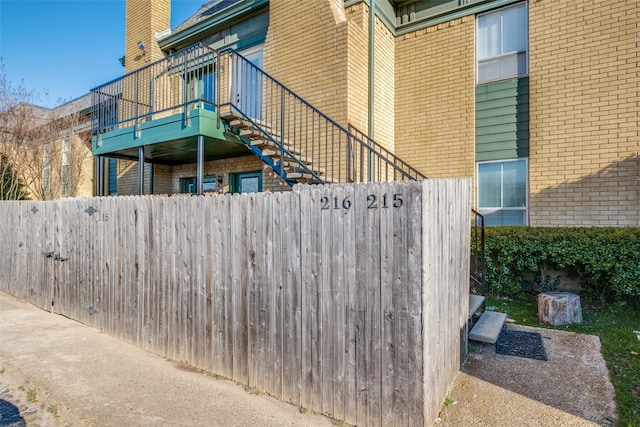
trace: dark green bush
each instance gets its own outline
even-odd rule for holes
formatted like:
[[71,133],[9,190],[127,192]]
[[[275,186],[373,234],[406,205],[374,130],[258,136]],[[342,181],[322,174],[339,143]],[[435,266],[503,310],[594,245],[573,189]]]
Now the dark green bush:
[[[591,297],[596,297],[602,300],[619,300],[640,301],[640,227],[616,228],[586,228],[490,227],[485,230],[486,268],[486,280],[492,295],[514,296],[524,290],[552,288],[560,284],[557,278],[543,277],[542,273],[548,268],[565,271],[569,277],[577,278],[580,282],[584,293]],[[477,248],[477,242],[473,241],[473,249]]]

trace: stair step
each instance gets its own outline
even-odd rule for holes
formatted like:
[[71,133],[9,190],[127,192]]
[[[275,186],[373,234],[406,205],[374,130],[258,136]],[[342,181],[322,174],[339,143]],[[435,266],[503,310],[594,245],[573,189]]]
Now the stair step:
[[[309,163],[306,163],[305,165],[306,167],[317,175],[321,175],[325,173],[327,171],[323,168],[321,168],[313,165]],[[300,166],[297,162],[285,161],[283,163],[283,167],[299,168]],[[276,162],[276,166],[277,165],[281,164],[278,162]],[[298,171],[301,172],[305,172],[303,171]]]
[[238,118],[230,120],[229,125],[233,127],[240,128],[240,129],[255,128],[255,124],[266,130],[270,130],[271,126],[270,124],[261,120],[255,119],[251,119],[254,123],[248,120],[243,118]]
[[314,178],[311,174],[299,172],[290,172],[286,174],[286,177],[290,179],[305,179],[309,180]]
[[484,302],[485,301],[485,297],[480,295],[470,294],[469,297],[469,307],[468,318],[471,318],[481,306]]
[[253,127],[250,128],[246,129],[242,129],[240,132],[240,136],[244,136],[249,138],[256,137],[261,137],[265,135],[260,131]]
[[505,322],[507,317],[506,313],[495,312],[489,311],[485,311],[472,329],[469,334],[469,339],[471,340],[494,344],[497,340],[499,334]]
[[[267,139],[254,139],[256,140],[252,140],[250,144],[253,146],[262,146],[275,147],[279,148],[279,146],[271,140]],[[285,148],[289,150],[292,145],[289,140],[284,140],[284,144]],[[278,142],[280,142],[279,139]]]
[[338,182],[335,178],[331,177],[322,177],[322,180],[327,184],[337,183]]
[[249,127],[240,131],[240,135],[250,138],[264,138],[264,133],[267,133],[276,139],[280,138],[280,131],[275,131],[268,129],[264,129],[264,132],[254,127]]
[[226,119],[226,120],[241,119],[242,117],[239,113],[228,107],[227,108],[221,109],[220,108],[219,114],[220,112],[220,117]]
[[[276,149],[264,149],[262,150],[262,154],[267,157],[270,157],[275,159],[279,159],[280,157],[280,151],[278,147],[273,147]],[[300,150],[292,147],[284,147],[292,154],[297,156],[302,153],[301,152]],[[284,155],[285,159],[289,156]],[[305,158],[305,160],[309,160],[307,159]]]

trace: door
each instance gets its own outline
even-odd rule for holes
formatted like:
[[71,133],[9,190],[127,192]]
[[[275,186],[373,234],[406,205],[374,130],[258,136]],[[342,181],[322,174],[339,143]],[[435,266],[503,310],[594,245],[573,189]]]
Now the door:
[[235,88],[235,101],[237,108],[249,117],[258,120],[262,120],[262,109],[263,75],[262,71],[263,63],[263,45],[259,45],[239,52],[249,63],[240,58],[236,57],[234,79],[233,87]]
[[232,175],[232,193],[257,193],[262,191],[262,172],[256,172],[240,173]]

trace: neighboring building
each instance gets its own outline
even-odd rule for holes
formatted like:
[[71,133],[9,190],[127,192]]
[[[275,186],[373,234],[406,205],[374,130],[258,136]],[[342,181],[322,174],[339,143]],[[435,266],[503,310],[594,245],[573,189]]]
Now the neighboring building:
[[34,200],[49,200],[65,197],[89,197],[93,195],[93,163],[90,145],[91,136],[90,129],[91,95],[87,94],[52,109],[24,102],[0,112],[1,131],[0,146],[0,155],[16,180],[23,184],[27,198]]
[[640,18],[637,2],[602,1],[420,0],[320,0],[296,2],[281,0],[215,0],[202,6],[193,16],[170,32],[170,0],[127,1],[125,77],[93,90],[96,168],[97,192],[106,194],[282,190],[293,182],[347,182],[428,177],[474,177],[475,208],[486,215],[488,224],[547,226],[610,225],[640,225],[640,90],[638,29]]

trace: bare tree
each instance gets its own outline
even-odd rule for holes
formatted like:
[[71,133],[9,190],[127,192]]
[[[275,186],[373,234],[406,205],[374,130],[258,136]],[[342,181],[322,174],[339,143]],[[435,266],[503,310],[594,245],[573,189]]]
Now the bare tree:
[[35,97],[33,92],[25,89],[22,85],[15,87],[8,82],[3,68],[0,72],[0,153],[4,160],[0,165],[2,174],[0,178],[7,182],[7,189],[21,184],[32,199],[49,200],[65,196],[76,196],[87,168],[91,163],[90,139],[88,117],[80,113],[81,103],[74,101],[52,109],[38,106],[33,103]]

